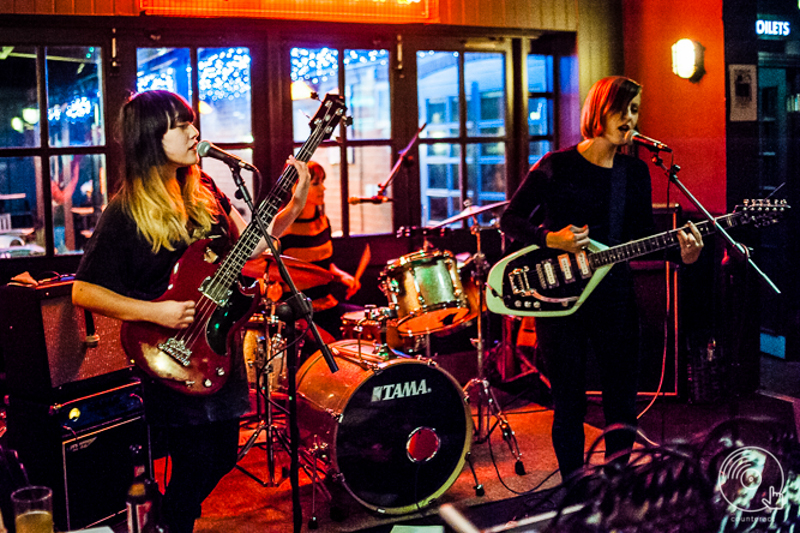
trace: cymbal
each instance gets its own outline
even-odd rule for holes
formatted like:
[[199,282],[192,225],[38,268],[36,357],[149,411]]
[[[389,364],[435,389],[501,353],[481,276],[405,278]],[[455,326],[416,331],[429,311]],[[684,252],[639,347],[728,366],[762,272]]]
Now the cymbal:
[[441,222],[435,226],[433,226],[434,229],[449,225],[455,222],[457,222],[497,208],[502,207],[508,204],[509,200],[504,201],[482,206],[470,206],[466,208],[458,214],[451,217]]
[[[305,290],[309,288],[326,284],[333,280],[333,274],[325,269],[312,264],[289,256],[280,255],[290,276],[299,290]],[[272,280],[278,280],[282,278],[273,254],[265,253],[257,258],[247,261],[241,271],[246,277],[261,278],[268,269],[268,277]]]

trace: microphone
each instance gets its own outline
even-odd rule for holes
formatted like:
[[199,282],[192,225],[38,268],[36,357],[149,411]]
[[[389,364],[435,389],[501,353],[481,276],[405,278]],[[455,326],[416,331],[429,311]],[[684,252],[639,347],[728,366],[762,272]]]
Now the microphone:
[[197,145],[197,152],[200,157],[210,157],[221,161],[232,167],[237,167],[254,172],[256,171],[255,167],[240,158],[221,149],[209,142],[204,140]]
[[385,196],[374,196],[370,197],[351,197],[347,200],[349,204],[354,205],[365,203],[380,204],[393,201],[392,199]]
[[642,135],[634,130],[630,130],[625,134],[626,144],[636,143],[644,147],[651,151],[656,152],[662,151],[671,153],[673,150],[663,143],[654,139]]

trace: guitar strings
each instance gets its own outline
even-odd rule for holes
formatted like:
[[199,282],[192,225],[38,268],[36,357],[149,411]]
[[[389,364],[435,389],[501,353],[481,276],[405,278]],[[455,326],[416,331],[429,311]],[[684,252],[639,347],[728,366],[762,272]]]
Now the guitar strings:
[[[218,291],[226,292],[235,282],[239,272],[233,272],[234,268],[224,268],[230,263],[243,266],[247,258],[242,256],[248,248],[251,252],[260,240],[262,236],[255,230],[255,225],[251,223],[244,229],[242,237],[223,261],[219,271],[219,275],[214,275],[207,291],[211,293]],[[195,319],[188,327],[180,331],[175,338],[187,348],[191,356],[191,351],[197,341],[204,337],[203,332],[204,326],[214,313],[217,306],[216,302],[203,292],[197,303]],[[294,184],[297,172],[293,166],[288,166],[282,180],[278,180],[272,192],[256,210],[255,216],[261,217],[264,211],[273,210],[273,217],[279,206],[278,201],[283,199],[275,197],[280,194],[284,195],[289,192],[288,183]],[[298,152],[298,158],[307,163],[316,148],[324,138],[325,130],[330,124],[324,124],[316,129]],[[307,148],[314,143],[314,149]],[[251,240],[256,240],[255,244],[251,244]],[[217,299],[223,295],[216,294]]]

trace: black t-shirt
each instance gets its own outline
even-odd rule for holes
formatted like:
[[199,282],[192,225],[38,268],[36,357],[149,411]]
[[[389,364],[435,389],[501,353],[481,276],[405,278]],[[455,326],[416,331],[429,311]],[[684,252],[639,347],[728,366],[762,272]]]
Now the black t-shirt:
[[[87,245],[76,275],[76,279],[101,286],[122,295],[143,300],[152,300],[161,296],[167,289],[172,268],[189,246],[181,243],[172,251],[163,248],[153,254],[151,246],[138,231],[135,223],[124,211],[118,197],[114,197],[103,212],[96,229]],[[248,389],[244,364],[239,354],[231,354],[232,368],[226,383],[216,394],[205,396],[189,396],[170,389],[141,373],[145,389],[145,406],[149,424],[174,426],[198,424],[230,419],[240,416],[249,408]],[[231,209],[231,203],[207,175],[203,175],[201,183],[212,191],[219,204],[219,214],[209,236],[220,236],[219,245],[224,248],[230,241],[231,222],[226,215]]]
[[[586,160],[574,146],[563,150],[548,153],[532,168],[512,198],[501,219],[501,227],[520,247],[532,244],[545,248],[547,232],[558,231],[571,224],[579,227],[589,225],[589,238],[609,246],[652,235],[655,231],[652,208],[650,173],[645,162],[637,158],[621,154],[615,156],[613,169],[601,167]],[[626,290],[630,284],[627,264],[614,266],[599,288],[605,291]],[[616,230],[611,232],[612,208],[618,208],[621,201],[623,205]],[[621,179],[622,185],[615,189],[611,186],[614,179]],[[619,191],[620,197],[612,198],[612,191]],[[617,238],[612,238],[611,233],[615,233]]]

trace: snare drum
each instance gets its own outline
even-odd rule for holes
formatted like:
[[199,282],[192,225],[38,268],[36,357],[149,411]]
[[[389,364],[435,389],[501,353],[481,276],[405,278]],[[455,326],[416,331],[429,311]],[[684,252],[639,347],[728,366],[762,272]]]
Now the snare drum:
[[[368,317],[368,311],[353,311],[344,314],[341,319],[342,323],[341,330],[343,339],[360,339],[364,341],[380,341],[380,326],[379,321]],[[396,319],[388,319],[386,326],[386,342],[389,347],[400,350],[403,349],[405,343],[398,333]]]
[[316,352],[297,372],[297,407],[301,441],[309,449],[323,450],[328,473],[337,473],[344,486],[359,503],[380,513],[403,514],[425,507],[446,491],[459,477],[471,445],[473,432],[472,418],[463,391],[452,376],[426,360],[399,357],[386,362],[374,361],[362,354],[372,352],[372,345],[344,339],[329,345],[340,370],[332,374],[320,352]]
[[401,335],[421,335],[449,329],[457,326],[466,319],[470,312],[468,299],[463,289],[455,258],[449,251],[427,251],[422,250],[404,256],[387,265],[380,276],[381,288],[388,300],[390,305],[396,307],[398,315],[397,329]]
[[287,387],[287,368],[284,358],[286,341],[283,329],[285,324],[274,315],[266,317],[260,313],[255,313],[244,328],[244,334],[242,345],[248,380],[251,389],[259,389],[258,376],[262,376],[261,386],[269,385],[269,389],[273,392],[280,391],[285,392]]

